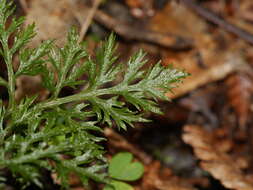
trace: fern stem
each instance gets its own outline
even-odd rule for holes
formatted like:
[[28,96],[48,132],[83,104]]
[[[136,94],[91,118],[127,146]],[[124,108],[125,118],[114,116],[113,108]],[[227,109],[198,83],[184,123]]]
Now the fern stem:
[[[39,110],[43,110],[44,109],[53,107],[68,103],[73,102],[75,102],[87,100],[91,98],[96,97],[103,95],[110,94],[116,94],[118,95],[124,90],[118,86],[115,86],[115,87],[104,89],[100,89],[89,91],[82,92],[82,93],[69,96],[61,98],[58,98],[47,102],[43,102],[37,105]],[[132,87],[128,87],[128,90],[132,89],[130,88]]]
[[72,60],[68,57],[65,64],[63,65],[65,65],[63,71],[64,71],[60,76],[60,77],[56,86],[56,90],[53,95],[54,98],[57,98],[62,88],[62,86],[64,82],[66,79],[67,71],[66,73],[67,69],[67,65],[69,65],[71,61]]
[[108,89],[100,89],[102,90],[97,90],[89,92],[82,93],[69,96],[61,98],[59,98],[52,100],[48,102],[43,102],[37,105],[37,107],[39,110],[53,107],[68,103],[72,102],[76,102],[86,100],[90,98],[91,97],[107,94]]
[[2,44],[5,57],[4,55],[4,58],[7,66],[8,78],[8,85],[9,103],[9,109],[12,111],[15,105],[15,77],[12,64],[12,55],[10,50],[8,46],[8,41],[9,40],[5,39],[3,41],[2,39]]

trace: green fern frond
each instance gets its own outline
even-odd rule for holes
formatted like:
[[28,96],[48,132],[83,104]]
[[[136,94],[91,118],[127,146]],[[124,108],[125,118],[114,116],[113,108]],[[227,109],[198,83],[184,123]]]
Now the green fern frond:
[[[103,131],[99,125],[103,123],[126,130],[128,126],[134,126],[134,122],[149,122],[144,116],[145,111],[161,114],[157,100],[169,100],[164,94],[189,74],[172,68],[165,68],[159,63],[147,70],[142,69],[146,62],[144,53],[140,51],[133,56],[126,64],[127,68],[123,70],[123,66],[117,62],[115,39],[113,34],[97,49],[95,58],[88,55],[84,43],[78,43],[78,32],[73,28],[69,31],[65,47],[57,47],[53,40],[45,41],[36,48],[27,48],[27,44],[35,35],[35,24],[30,25],[23,29],[24,17],[17,19],[13,17],[10,24],[5,24],[14,11],[11,1],[4,0],[0,0],[0,54],[7,67],[8,79],[0,78],[0,85],[7,88],[9,97],[8,107],[0,101],[0,180],[4,182],[5,175],[3,171],[9,171],[24,187],[32,183],[43,188],[41,171],[46,170],[57,174],[63,188],[69,188],[68,178],[69,174],[74,173],[79,176],[84,185],[88,187],[88,181],[92,180],[103,183],[107,183],[109,179],[107,175],[107,161],[103,156],[105,152],[100,142],[106,139],[102,138]],[[51,91],[48,99],[38,103],[35,96],[25,98],[17,103],[15,99],[15,90],[16,79],[23,75],[38,75],[42,77],[44,87]],[[76,94],[60,97],[63,87],[80,88]],[[20,64],[15,72],[12,63],[17,54]],[[14,36],[13,46],[8,43],[11,36]],[[121,74],[122,80],[118,79]]]

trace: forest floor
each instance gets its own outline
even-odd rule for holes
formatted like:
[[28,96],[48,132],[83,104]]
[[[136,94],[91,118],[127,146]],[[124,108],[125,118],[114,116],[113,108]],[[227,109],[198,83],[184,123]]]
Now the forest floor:
[[[105,128],[105,134],[108,138],[107,147],[109,159],[115,153],[125,151],[133,153],[135,157],[145,165],[145,172],[143,178],[132,184],[136,190],[189,190],[198,189],[207,190],[211,189],[220,190],[230,189],[241,190],[253,190],[253,85],[253,0],[204,0],[200,1],[188,0],[92,0],[16,0],[17,9],[16,14],[27,16],[27,24],[35,22],[38,29],[38,36],[31,42],[31,46],[35,46],[44,39],[56,39],[59,46],[63,44],[67,32],[72,25],[79,26],[81,38],[87,41],[88,50],[92,53],[100,41],[104,39],[113,31],[117,37],[119,58],[122,62],[139,49],[143,49],[146,53],[150,64],[155,64],[160,60],[165,67],[171,64],[177,68],[183,69],[192,75],[171,92],[166,93],[173,101],[159,103],[165,115],[148,115],[154,122],[139,124],[127,131],[119,131],[109,128]],[[17,84],[17,98],[21,99],[26,94],[40,93],[41,100],[48,96],[48,92],[42,89],[39,77],[19,77]],[[73,177],[72,182],[72,189],[81,190],[80,183]],[[0,94],[4,98],[4,91],[0,88]],[[67,88],[65,93],[75,93]],[[5,72],[1,68],[0,72]]]

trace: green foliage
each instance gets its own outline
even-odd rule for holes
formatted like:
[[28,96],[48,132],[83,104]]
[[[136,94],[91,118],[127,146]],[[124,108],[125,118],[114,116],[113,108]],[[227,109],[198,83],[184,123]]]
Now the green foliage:
[[137,180],[142,177],[142,176],[144,172],[144,166],[139,162],[132,162],[133,158],[132,154],[128,152],[122,152],[117,154],[112,158],[112,159],[109,164],[109,175],[112,179],[104,188],[103,190],[133,190],[132,186],[122,181],[133,181]]
[[113,180],[109,183],[111,184],[106,185],[103,190],[134,190],[134,188],[130,185],[126,183],[119,181]]
[[143,175],[144,169],[143,165],[139,162],[132,162],[133,156],[131,153],[127,152],[122,152],[124,153],[119,153],[112,158],[109,165],[109,173],[110,177],[111,177],[118,180],[129,181],[134,181],[138,179]]
[[[142,67],[146,62],[144,58],[145,54],[141,51],[136,54],[128,61],[126,72],[122,68],[122,64],[117,63],[117,58],[115,54],[115,38],[112,34],[105,43],[97,50],[95,58],[91,58],[88,54],[83,43],[78,43],[78,35],[76,29],[71,29],[64,47],[57,47],[53,41],[45,41],[36,48],[28,48],[27,44],[35,35],[35,24],[30,25],[25,28],[21,28],[24,21],[23,17],[19,18],[11,17],[14,9],[11,1],[0,0],[0,55],[5,62],[9,78],[0,78],[0,85],[6,87],[9,97],[8,106],[0,101],[0,180],[4,182],[4,171],[9,171],[24,187],[32,183],[43,189],[41,172],[46,170],[57,174],[63,189],[69,188],[68,177],[71,172],[79,176],[84,185],[88,187],[88,181],[93,180],[97,182],[106,183],[110,181],[106,171],[107,165],[103,148],[99,142],[103,141],[102,130],[99,125],[103,123],[125,129],[129,126],[133,126],[135,122],[147,122],[142,113],[146,111],[161,113],[157,104],[157,100],[168,100],[164,93],[171,89],[175,83],[186,77],[187,73],[171,68],[165,68],[158,63],[147,71],[143,71]],[[48,99],[38,103],[35,96],[25,98],[19,102],[15,101],[15,89],[16,79],[23,75],[40,75],[43,80],[43,84],[50,92]],[[116,174],[113,171],[113,176],[120,179],[134,180],[141,175],[133,172],[137,164],[131,164],[128,157],[128,165],[132,176],[127,176],[123,173]],[[81,88],[76,94],[58,97],[64,87]],[[19,56],[19,67],[15,71],[12,64],[14,56]],[[15,38],[12,45],[8,43],[11,37]],[[116,77],[122,75],[123,79],[119,82]],[[81,76],[86,76],[84,80],[80,80]],[[11,18],[10,24],[5,23]]]

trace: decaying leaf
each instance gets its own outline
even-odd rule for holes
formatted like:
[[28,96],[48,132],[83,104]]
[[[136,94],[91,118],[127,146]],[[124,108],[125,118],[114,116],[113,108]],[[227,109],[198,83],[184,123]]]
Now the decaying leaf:
[[253,4],[251,0],[245,0],[247,1],[243,1],[245,2],[241,4],[239,8],[240,10],[238,12],[238,17],[250,23],[252,23],[253,21],[253,11],[252,13]]
[[216,142],[214,136],[208,131],[204,130],[201,126],[188,125],[184,127],[183,141],[188,144],[192,146],[197,157],[201,160],[200,164],[202,168],[210,173],[213,177],[217,179],[227,188],[238,190],[253,190],[253,185],[252,178],[250,181],[243,173],[240,168],[240,164],[225,152],[220,149],[220,144]]
[[[240,46],[238,42],[233,41],[223,34],[217,33],[209,32],[209,26],[207,22],[182,5],[175,2],[176,1],[171,1],[163,10],[158,12],[150,22],[149,27],[153,30],[159,32],[176,34],[188,38],[193,39],[194,43],[194,48],[186,52],[172,52],[167,49],[162,49],[162,60],[165,65],[173,64],[175,67],[183,68],[192,75],[183,83],[180,88],[175,89],[173,94],[167,93],[170,98],[175,98],[185,94],[201,86],[224,78],[229,74],[245,66],[244,58],[240,51]],[[187,23],[185,20],[187,17]]]
[[[190,97],[195,96],[196,102],[190,105],[197,112],[202,112],[209,118],[211,124],[216,123],[216,115],[212,117],[212,106],[209,104],[204,105],[199,103],[206,96],[213,96],[205,92],[201,94],[194,90],[199,87],[215,81],[223,79],[229,76],[224,83],[228,88],[227,94],[229,99],[226,104],[230,103],[234,109],[238,118],[239,127],[244,128],[247,122],[250,124],[249,112],[250,100],[252,93],[251,80],[244,73],[240,74],[241,69],[247,67],[244,51],[250,52],[253,58],[252,47],[246,45],[238,38],[236,39],[219,29],[219,27],[215,28],[208,24],[204,19],[197,15],[177,1],[169,1],[168,5],[164,9],[154,12],[153,6],[154,0],[124,0],[125,4],[129,7],[131,13],[135,18],[146,18],[144,26],[154,32],[150,34],[160,33],[161,38],[151,38],[156,40],[151,42],[160,45],[166,42],[164,36],[172,36],[167,40],[176,48],[175,44],[182,44],[182,40],[177,40],[176,36],[181,36],[187,39],[191,39],[191,46],[187,47],[187,51],[172,51],[165,47],[152,46],[157,57],[162,59],[164,65],[172,64],[179,68],[183,68],[191,74],[180,88],[175,89],[173,94],[169,92],[167,95],[171,98],[175,98],[190,92],[192,92]],[[198,126],[186,126],[183,138],[186,143],[192,145],[197,157],[201,160],[200,164],[203,169],[207,171],[227,188],[239,190],[249,190],[253,189],[253,180],[243,174],[242,169],[244,169],[236,159],[226,153],[232,146],[217,142],[214,135]],[[85,20],[89,7],[81,6],[84,1],[72,0],[35,0],[29,2],[29,7],[26,11],[29,24],[36,21],[38,30],[38,37],[32,42],[31,46],[38,44],[41,41],[49,38],[58,39],[57,44],[60,46],[64,43],[63,38],[70,27],[78,22],[81,23]],[[105,134],[108,138],[108,143],[112,152],[125,150],[131,152],[140,160],[145,164],[145,174],[142,180],[136,183],[135,190],[194,190],[192,183],[183,179],[173,175],[171,170],[162,168],[159,161],[153,161],[152,157],[145,152],[139,147],[131,143],[126,139],[111,129],[105,128]],[[219,10],[215,13],[220,13],[226,20],[247,30],[252,31],[253,25],[252,0],[243,0],[233,14],[229,15],[225,15],[221,1],[205,1],[211,3],[215,6],[220,5]],[[136,29],[135,25],[128,25],[117,22],[117,18],[111,17],[102,14],[101,19],[96,18],[95,20],[98,24],[111,29],[125,39],[134,39],[135,32],[141,37],[147,37],[147,33],[139,33],[140,26]],[[23,76],[17,79],[17,84],[16,98],[20,99],[26,94],[33,94],[39,91],[42,99],[48,95],[48,91],[43,90],[40,84],[41,82],[40,78]],[[70,184],[75,187],[75,190],[82,190],[76,176],[71,176],[71,180]],[[182,117],[181,110],[170,110],[168,112],[176,117]],[[147,18],[155,13],[155,16],[150,20]],[[145,46],[150,45],[148,40],[143,40],[146,42]],[[139,43],[133,43],[139,48]],[[214,7],[207,7],[213,11]],[[108,26],[108,23],[113,25],[113,27]],[[238,73],[230,75],[230,74],[239,71]],[[96,15],[101,15],[102,11]],[[182,116],[187,117],[187,113]],[[168,119],[166,115],[164,119]]]
[[253,94],[252,83],[252,79],[244,73],[236,73],[236,74],[229,76],[227,80],[226,81],[227,87],[228,85],[228,90],[227,92],[228,98],[238,117],[238,122],[239,126],[241,129],[245,129],[248,120],[251,102],[252,92]]
[[60,46],[64,44],[65,37],[67,33],[67,32],[72,25],[77,24],[74,17],[72,13],[72,11],[68,10],[69,6],[69,5],[66,1],[62,0],[61,1],[55,0],[36,0],[31,2],[29,5],[29,9],[26,16],[27,18],[26,22],[29,24],[36,22],[37,32],[38,32],[37,36],[33,39],[32,44],[36,45],[37,44],[41,42],[42,40],[51,39],[57,39],[56,43]]
[[171,170],[167,168],[163,169],[161,167],[160,162],[156,161],[155,161],[150,164],[146,166],[146,171],[143,177],[141,187],[135,189],[146,190],[196,190],[191,184],[181,178],[178,177],[173,175],[172,174]]
[[180,88],[173,90],[174,93],[168,92],[167,95],[171,98],[175,98],[183,95],[199,87],[214,81],[220,80],[224,78],[231,73],[245,66],[245,63],[240,55],[235,52],[226,51],[228,52],[226,53],[219,54],[213,53],[208,52],[211,53],[204,59],[207,66],[207,68],[202,68],[198,66],[193,55],[189,54],[183,59],[175,60],[171,61],[170,59],[164,59],[164,64],[169,64],[173,63],[174,66],[178,67],[182,67],[190,73],[191,75],[188,79],[184,81]]

